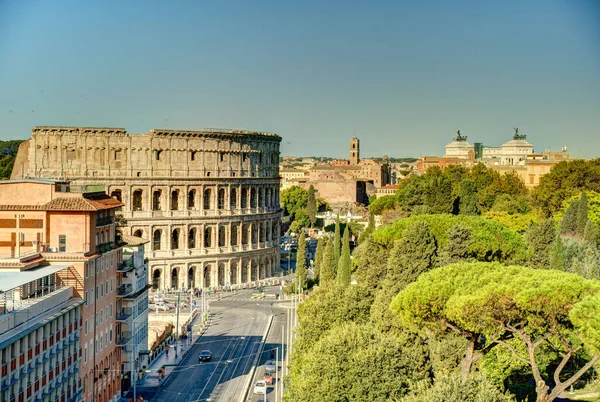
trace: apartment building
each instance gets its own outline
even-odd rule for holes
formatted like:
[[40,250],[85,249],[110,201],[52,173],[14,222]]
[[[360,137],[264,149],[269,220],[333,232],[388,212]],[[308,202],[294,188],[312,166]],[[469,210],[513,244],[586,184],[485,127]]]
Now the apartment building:
[[41,264],[52,266],[72,265],[71,276],[68,283],[73,289],[74,295],[84,300],[81,310],[82,325],[80,329],[81,357],[79,368],[82,401],[106,402],[119,400],[121,386],[121,348],[116,345],[125,335],[116,319],[118,292],[124,293],[128,284],[119,282],[120,278],[117,271],[123,257],[122,243],[116,236],[115,210],[123,204],[105,194],[103,186],[73,186],[68,183],[51,180],[33,179],[26,180],[0,181],[0,256],[14,259],[33,258],[39,260]]
[[64,402],[81,400],[82,386],[80,376],[80,364],[81,356],[80,335],[82,323],[82,299],[75,297],[74,288],[70,284],[75,276],[73,267],[68,265],[56,266],[48,266],[37,256],[22,258],[0,258],[0,402],[30,402],[34,401],[47,402]]
[[150,241],[137,237],[124,235],[122,239],[126,245],[123,248],[123,262],[117,267],[119,287],[117,293],[116,321],[121,325],[121,336],[117,341],[117,347],[121,347],[122,381],[121,387],[123,391],[130,389],[132,385],[132,379],[136,378],[140,368],[148,364],[147,359],[149,353],[148,346],[148,293],[151,286],[148,282],[147,261],[144,257],[145,245]]

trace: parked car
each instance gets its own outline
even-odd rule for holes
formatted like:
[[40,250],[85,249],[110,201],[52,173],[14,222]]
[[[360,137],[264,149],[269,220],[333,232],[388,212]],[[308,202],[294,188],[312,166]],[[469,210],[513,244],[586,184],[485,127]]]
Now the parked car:
[[265,381],[264,380],[260,380],[258,381],[257,381],[254,387],[254,394],[266,394],[267,390],[267,385]]
[[265,371],[268,373],[273,373],[277,371],[277,366],[276,362],[270,360],[266,362],[265,367]]
[[158,295],[153,295],[153,300],[155,303],[158,302],[164,302],[164,299]]
[[172,308],[166,303],[164,302],[157,302],[155,303],[156,309],[161,310],[168,311]]
[[201,362],[207,362],[211,361],[212,357],[212,353],[208,350],[205,350],[201,351],[198,357],[200,363]]
[[262,378],[262,380],[268,385],[266,386],[272,387],[274,384],[274,377],[269,373],[265,372]]

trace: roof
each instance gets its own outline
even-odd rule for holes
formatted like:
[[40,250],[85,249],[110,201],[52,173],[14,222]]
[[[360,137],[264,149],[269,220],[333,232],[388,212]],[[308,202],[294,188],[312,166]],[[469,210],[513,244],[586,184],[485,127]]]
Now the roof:
[[7,272],[0,271],[0,292],[5,292],[7,291],[37,280],[70,267],[72,265],[58,265],[54,266],[42,266],[26,270],[27,271]]
[[149,242],[149,240],[140,237],[127,235],[121,235],[121,239],[127,244],[125,245],[134,246],[145,244]]
[[532,144],[525,140],[516,140],[514,139],[502,144],[502,147],[514,146],[527,147],[533,147],[533,144]]
[[445,147],[448,148],[474,148],[474,146],[465,141],[452,141],[452,142],[446,145]]
[[387,184],[389,185],[385,185],[381,187],[378,188],[385,189],[397,189],[398,187],[397,183],[396,185],[392,184]]
[[123,203],[105,194],[104,194],[90,198],[80,197],[62,197],[56,198],[45,204],[41,205],[13,205],[15,204],[0,205],[0,210],[30,210],[53,211],[96,211],[109,209],[124,206]]

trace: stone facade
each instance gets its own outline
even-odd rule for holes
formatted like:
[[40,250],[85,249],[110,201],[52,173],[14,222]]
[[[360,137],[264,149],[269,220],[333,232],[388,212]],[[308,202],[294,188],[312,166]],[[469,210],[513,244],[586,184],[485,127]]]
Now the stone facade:
[[108,193],[126,204],[120,212],[128,222],[123,233],[151,240],[146,252],[149,280],[155,289],[182,289],[238,285],[271,276],[279,266],[279,244],[281,217],[279,201],[279,146],[282,138],[274,134],[236,130],[205,129],[201,131],[155,130],[132,136],[122,128],[34,127],[31,139],[21,145],[12,174],[13,178],[27,177],[60,178],[75,184],[105,184]]

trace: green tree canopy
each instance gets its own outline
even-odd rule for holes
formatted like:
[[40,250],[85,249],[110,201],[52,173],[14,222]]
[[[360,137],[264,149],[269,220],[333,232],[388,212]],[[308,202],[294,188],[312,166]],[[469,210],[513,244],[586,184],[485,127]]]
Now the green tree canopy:
[[307,195],[307,202],[306,211],[312,228],[314,227],[316,220],[317,206],[317,202],[315,196],[315,190],[313,186],[314,185],[310,185]]
[[[477,262],[454,264],[425,273],[415,282],[406,287],[392,302],[391,309],[403,323],[416,329],[428,328],[433,331],[445,329],[459,333],[470,341],[463,363],[463,375],[469,374],[472,364],[497,345],[508,349],[518,359],[529,365],[535,382],[538,401],[551,401],[589,370],[600,357],[600,322],[596,318],[600,312],[600,282],[582,278],[578,275],[550,270],[537,270],[526,267]],[[548,343],[563,352],[552,375],[556,385],[551,391],[541,373],[537,353],[542,343]],[[565,374],[562,369],[585,346],[591,357],[575,373]],[[527,354],[522,356],[507,343],[507,339],[515,339],[525,346]]]
[[331,282],[335,279],[336,261],[334,253],[334,245],[332,239],[329,239],[324,247],[323,253],[323,257],[320,269],[320,280],[319,282],[321,286],[329,286]]
[[322,237],[318,239],[316,251],[315,250],[314,272],[315,280],[319,281],[321,272],[321,268],[323,264],[323,259],[324,251],[327,246],[327,237]]
[[556,237],[555,223],[553,219],[547,219],[537,224],[533,224],[527,232],[526,237],[530,252],[529,265],[536,268],[550,268],[550,259],[553,243]]
[[296,216],[296,212],[300,209],[305,209],[307,205],[308,199],[308,191],[303,189],[298,186],[293,186],[280,192],[280,201],[285,213],[290,216],[291,220],[295,220]]
[[511,402],[516,400],[512,396],[503,393],[483,376],[479,375],[471,375],[466,379],[456,376],[445,376],[437,378],[432,386],[428,381],[424,381],[417,383],[412,392],[401,400],[401,402],[503,402]]
[[339,213],[336,218],[335,229],[333,243],[334,251],[334,255],[336,267],[337,269],[337,263],[340,257],[340,251],[341,237],[340,226]]
[[296,259],[296,277],[298,282],[298,286],[302,286],[302,290],[307,288],[307,275],[306,252],[306,240],[305,233],[306,232],[302,231],[299,238],[298,243],[298,249]]
[[473,180],[465,179],[460,182],[459,189],[459,213],[462,215],[479,215],[480,212],[477,201],[477,188],[476,184]]
[[349,238],[348,232],[349,231],[347,226],[343,233],[342,244],[342,250],[340,258],[338,264],[337,274],[336,278],[341,287],[345,287],[351,284],[351,264]]
[[384,211],[389,210],[396,209],[397,199],[396,195],[387,195],[380,197],[376,198],[368,207],[370,214],[381,215]]
[[288,402],[313,402],[384,401],[400,398],[408,392],[412,383],[424,379],[427,374],[427,364],[422,350],[410,335],[399,337],[379,333],[368,324],[345,323],[325,335],[300,357],[292,360],[292,367],[288,390],[283,399]]
[[538,207],[548,216],[549,216],[560,210],[564,201],[584,191],[591,191],[600,192],[600,158],[588,161],[581,160],[565,161],[561,162],[552,168],[549,173],[542,177],[538,186],[534,189],[532,194],[534,205]]
[[446,242],[445,246],[440,250],[439,255],[438,265],[441,266],[469,259],[471,258],[470,249],[473,238],[471,229],[465,225],[457,224],[447,230],[447,237],[452,240]]

